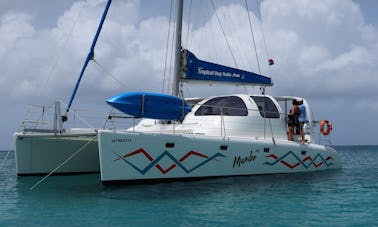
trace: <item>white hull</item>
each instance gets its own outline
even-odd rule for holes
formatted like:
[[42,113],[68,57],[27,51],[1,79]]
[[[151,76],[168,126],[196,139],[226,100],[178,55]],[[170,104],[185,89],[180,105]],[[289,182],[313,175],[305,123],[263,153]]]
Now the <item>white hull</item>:
[[237,137],[223,137],[217,136],[141,133],[136,133],[124,131],[99,130],[99,149],[101,173],[101,179],[104,184],[121,181],[130,181],[167,180],[191,178],[201,178],[246,175],[284,173],[307,172],[338,168],[340,167],[340,159],[335,150],[327,146],[312,144],[303,144],[281,140],[273,142],[272,139],[257,139]]
[[[84,133],[61,135],[57,135],[44,133],[40,134],[29,134],[17,133],[14,135],[15,143],[16,169],[17,175],[28,175],[47,174],[55,170],[53,174],[75,174],[99,172],[99,163],[98,150],[97,133],[93,132],[91,133]],[[65,162],[68,158],[69,160],[57,170],[56,168]]]

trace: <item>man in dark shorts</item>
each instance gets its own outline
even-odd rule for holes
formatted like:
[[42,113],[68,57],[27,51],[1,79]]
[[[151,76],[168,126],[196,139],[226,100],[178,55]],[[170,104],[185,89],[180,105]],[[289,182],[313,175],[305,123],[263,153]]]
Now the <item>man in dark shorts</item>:
[[289,114],[288,115],[288,126],[289,130],[288,135],[288,139],[289,141],[293,141],[293,138],[295,131],[296,128],[300,130],[300,124],[299,119],[298,119],[301,114],[301,111],[299,107],[299,103],[295,98],[292,102],[292,107]]

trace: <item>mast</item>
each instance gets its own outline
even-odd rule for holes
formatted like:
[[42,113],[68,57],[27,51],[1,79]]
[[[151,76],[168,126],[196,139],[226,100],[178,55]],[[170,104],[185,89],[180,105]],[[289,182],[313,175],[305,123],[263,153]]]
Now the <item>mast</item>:
[[[113,0],[108,0],[107,4],[105,8],[101,19],[96,33],[89,52],[81,71],[79,77],[77,81],[73,92],[70,99],[68,106],[66,110],[66,116],[69,111],[71,107],[72,103],[74,99],[79,86],[81,80],[89,61],[94,59],[94,49],[98,38],[100,33],[109,8],[112,1]],[[65,115],[65,120],[67,120],[67,118]]]
[[174,74],[172,84],[172,95],[177,96],[179,96],[180,73],[180,69],[181,51],[181,43],[182,27],[183,7],[183,0],[177,0],[177,14],[176,18],[175,37],[175,55],[174,70]]

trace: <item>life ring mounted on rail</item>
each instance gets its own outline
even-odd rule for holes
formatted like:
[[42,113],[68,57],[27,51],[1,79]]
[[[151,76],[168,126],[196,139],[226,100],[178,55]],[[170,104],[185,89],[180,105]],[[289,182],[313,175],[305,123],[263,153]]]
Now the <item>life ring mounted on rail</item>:
[[[328,120],[323,119],[320,123],[320,133],[325,136],[329,135],[329,134],[333,128],[332,126],[332,122],[331,124]],[[326,126],[326,129],[323,127]]]

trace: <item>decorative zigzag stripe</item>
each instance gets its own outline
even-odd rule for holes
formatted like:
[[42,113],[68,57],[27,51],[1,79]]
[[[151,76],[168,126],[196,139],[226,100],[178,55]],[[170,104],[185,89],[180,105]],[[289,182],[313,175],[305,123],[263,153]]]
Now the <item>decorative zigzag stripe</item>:
[[[309,156],[308,156],[302,160],[296,155],[291,151],[289,151],[289,152],[279,158],[276,155],[272,154],[265,157],[267,157],[275,159],[275,161],[273,162],[265,162],[264,164],[272,166],[280,162],[285,165],[291,169],[293,169],[299,166],[300,165],[304,166],[306,169],[310,167],[312,165],[316,168],[324,164],[328,167],[332,165],[334,163],[330,162],[326,162],[334,159],[330,156],[329,156],[325,159],[318,153],[313,159]],[[292,165],[290,164],[284,160],[288,155],[292,155],[298,162]],[[318,159],[320,159],[320,161],[316,162],[314,162]],[[306,165],[307,161],[311,161]]]
[[[199,153],[195,151],[191,151],[186,154],[181,158],[178,161],[170,152],[166,151],[161,154],[155,159],[153,159],[151,155],[146,151],[142,148],[139,149],[122,156],[114,152],[113,153],[119,157],[113,161],[123,160],[124,161],[132,167],[143,175],[147,173],[149,170],[155,166],[158,169],[164,174],[168,173],[171,170],[178,166],[187,173],[189,173],[200,167],[204,165],[210,161],[217,158],[218,157],[226,157],[226,156],[218,152],[209,158],[209,157],[203,154]],[[145,157],[151,161],[152,162],[145,167],[146,168],[141,169],[126,159],[129,157],[140,153],[142,153]],[[188,169],[181,163],[184,161],[189,157],[193,155],[204,158],[206,158],[207,159],[190,169]],[[165,170],[158,164],[161,159],[165,157],[165,156],[169,157],[174,163],[169,167]]]

